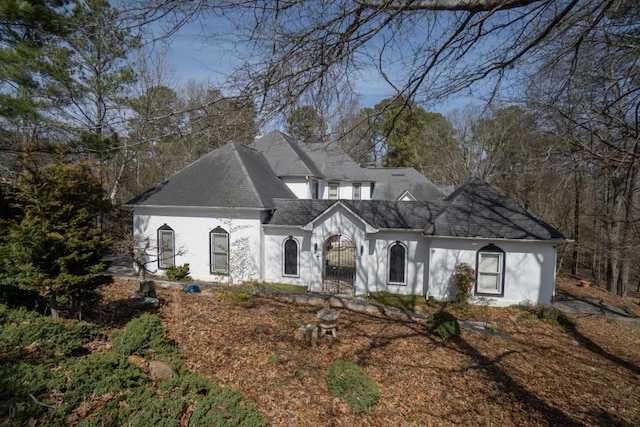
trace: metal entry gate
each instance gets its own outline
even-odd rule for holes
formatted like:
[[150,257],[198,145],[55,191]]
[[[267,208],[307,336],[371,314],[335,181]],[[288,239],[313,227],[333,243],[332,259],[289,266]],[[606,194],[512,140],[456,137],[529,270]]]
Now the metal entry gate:
[[340,235],[333,235],[325,243],[324,254],[325,258],[324,285],[324,292],[335,294],[346,294],[353,295],[355,291],[356,255],[356,248],[352,241],[344,236]]

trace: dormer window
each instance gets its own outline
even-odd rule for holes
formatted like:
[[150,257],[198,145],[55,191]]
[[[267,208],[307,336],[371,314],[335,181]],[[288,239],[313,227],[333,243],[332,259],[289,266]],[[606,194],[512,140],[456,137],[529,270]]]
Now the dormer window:
[[361,198],[361,184],[359,183],[353,183],[353,195],[352,199],[355,200],[360,200]]
[[328,199],[332,200],[336,200],[339,199],[339,183],[334,182],[330,182],[328,185]]

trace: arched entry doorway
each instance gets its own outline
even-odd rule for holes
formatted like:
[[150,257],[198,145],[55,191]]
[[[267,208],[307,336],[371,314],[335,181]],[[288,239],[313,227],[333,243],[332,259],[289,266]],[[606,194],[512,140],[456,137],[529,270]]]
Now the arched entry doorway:
[[352,295],[355,293],[356,253],[356,248],[353,242],[348,238],[340,234],[329,237],[325,242],[324,249],[324,292],[335,294],[347,294]]

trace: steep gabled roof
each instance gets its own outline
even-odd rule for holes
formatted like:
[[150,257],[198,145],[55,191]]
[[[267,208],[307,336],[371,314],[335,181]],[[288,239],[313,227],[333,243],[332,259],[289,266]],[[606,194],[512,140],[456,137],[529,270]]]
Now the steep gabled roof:
[[417,201],[431,201],[440,200],[445,197],[444,193],[434,184],[416,170],[410,167],[404,168],[371,168],[367,169],[368,174],[376,181],[371,199],[380,200],[398,200],[408,190]]
[[128,202],[127,206],[178,206],[201,207],[237,207],[271,209],[274,203],[273,198],[296,198],[289,189],[275,174],[265,159],[259,152],[239,144],[230,143],[213,151],[171,176],[160,184]]
[[365,181],[372,181],[367,172],[356,163],[334,142],[328,144],[322,143],[315,143],[307,144],[295,142],[292,138],[278,131],[272,131],[254,142],[251,147],[262,153],[276,174],[281,177],[302,176],[310,176],[328,180]]
[[445,199],[446,207],[437,217],[431,226],[425,230],[425,234],[437,236],[496,238],[534,240],[566,240],[565,236],[559,231],[527,211],[494,187],[479,178],[473,178]]

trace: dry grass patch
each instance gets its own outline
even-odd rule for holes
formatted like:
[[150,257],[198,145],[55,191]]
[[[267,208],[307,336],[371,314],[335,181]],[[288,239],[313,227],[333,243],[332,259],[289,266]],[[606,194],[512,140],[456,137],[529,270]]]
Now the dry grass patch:
[[[272,423],[279,426],[424,425],[640,425],[640,335],[637,322],[621,321],[598,317],[573,316],[575,327],[570,330],[540,320],[523,311],[490,307],[473,307],[454,314],[461,318],[483,321],[486,316],[512,338],[485,335],[463,330],[460,339],[444,342],[426,331],[424,324],[387,317],[343,311],[339,323],[340,341],[322,337],[318,348],[305,347],[294,339],[295,330],[302,324],[315,323],[318,307],[289,305],[265,296],[254,296],[254,304],[247,308],[213,296],[160,289],[158,293],[164,301],[160,314],[171,338],[179,344],[189,368],[232,386],[246,394]],[[357,415],[341,398],[331,396],[326,385],[327,368],[338,359],[358,364],[377,384],[381,394],[380,400],[370,414]],[[112,293],[123,294],[137,285],[121,281],[111,286]],[[426,308],[434,313],[438,308]]]

